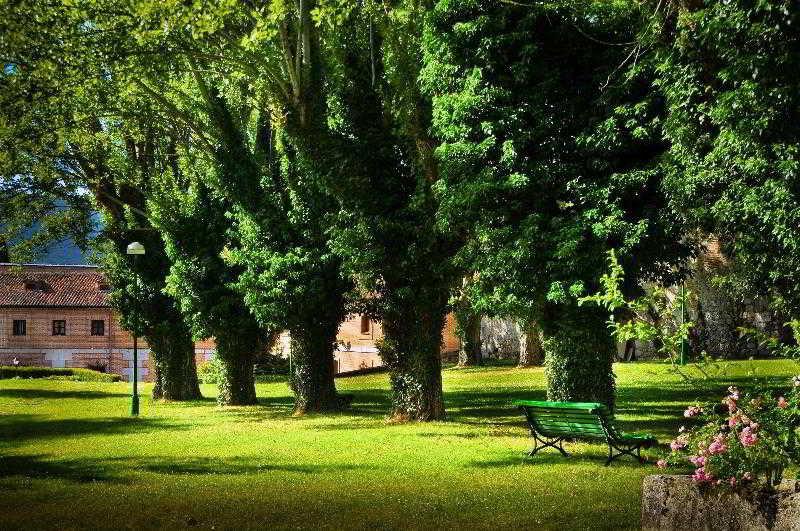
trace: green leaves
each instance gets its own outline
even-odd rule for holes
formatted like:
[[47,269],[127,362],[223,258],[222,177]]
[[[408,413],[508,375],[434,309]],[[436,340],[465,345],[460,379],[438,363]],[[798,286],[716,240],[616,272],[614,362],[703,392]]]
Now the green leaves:
[[690,226],[720,234],[729,244],[724,251],[742,267],[740,281],[748,284],[750,292],[770,296],[779,295],[789,312],[800,312],[800,296],[796,230],[800,203],[797,172],[800,111],[797,46],[800,41],[799,15],[789,2],[751,2],[732,0],[674,13],[676,28],[654,51],[658,76],[654,81],[666,100],[663,134],[670,143],[669,155],[664,161],[671,209]]

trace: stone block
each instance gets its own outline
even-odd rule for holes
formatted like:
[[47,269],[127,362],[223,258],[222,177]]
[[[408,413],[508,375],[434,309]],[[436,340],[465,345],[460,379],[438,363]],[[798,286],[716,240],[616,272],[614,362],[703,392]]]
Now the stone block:
[[701,485],[693,481],[690,476],[672,475],[651,475],[644,478],[642,490],[642,530],[765,531],[800,531],[800,481],[785,480],[773,490],[754,487],[734,489],[724,486]]

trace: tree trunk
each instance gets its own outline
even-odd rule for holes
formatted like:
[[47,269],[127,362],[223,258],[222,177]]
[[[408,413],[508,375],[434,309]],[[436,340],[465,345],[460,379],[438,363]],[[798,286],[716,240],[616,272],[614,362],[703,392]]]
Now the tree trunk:
[[615,387],[612,365],[616,350],[615,342],[606,325],[605,316],[594,310],[576,309],[573,315],[564,315],[557,319],[552,318],[542,324],[543,339],[547,384],[547,396],[550,401],[597,402],[605,404],[613,411]]
[[461,336],[461,347],[459,351],[458,366],[465,367],[478,365],[482,362],[481,345],[481,315],[471,312],[464,312],[457,314],[459,335]]
[[247,330],[238,335],[224,335],[215,337],[217,348],[216,354],[222,367],[222,372],[218,386],[218,404],[223,405],[257,405],[254,374],[254,362],[256,354],[264,345],[257,333]]
[[291,331],[290,345],[292,358],[292,373],[290,377],[290,386],[295,395],[295,414],[300,415],[305,413],[337,410],[339,406],[334,380],[334,371],[333,360],[338,321],[315,326],[311,325],[302,329]]
[[544,360],[544,354],[541,337],[541,332],[537,324],[533,321],[529,321],[518,324],[519,338],[520,338],[519,350],[518,367],[527,367],[538,366],[542,364]]
[[414,315],[395,316],[391,319],[384,318],[383,323],[384,338],[378,343],[382,358],[390,370],[390,380],[393,396],[393,406],[392,419],[396,421],[418,420],[423,421],[442,419],[445,415],[442,388],[440,353],[444,323],[444,309],[439,312],[421,312]]
[[623,356],[623,361],[628,362],[633,362],[637,360],[636,349],[636,339],[628,339],[625,344],[625,348]]
[[153,398],[176,401],[193,400],[202,398],[199,387],[195,362],[194,343],[188,331],[180,333],[171,328],[170,332],[148,334],[147,339],[153,357],[155,374],[154,381]]

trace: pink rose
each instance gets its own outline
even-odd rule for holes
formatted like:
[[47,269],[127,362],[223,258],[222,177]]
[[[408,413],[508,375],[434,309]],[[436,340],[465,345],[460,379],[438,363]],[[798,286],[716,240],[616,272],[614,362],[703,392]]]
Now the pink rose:
[[739,439],[743,446],[748,447],[755,445],[758,441],[758,437],[756,433],[749,427],[745,427],[739,435]]
[[738,408],[738,404],[736,400],[730,397],[726,397],[726,398],[722,400],[722,403],[727,404],[729,412],[731,413],[735,413],[736,412]]
[[668,466],[667,460],[661,459],[657,461],[656,466],[661,469],[666,469]]
[[704,467],[706,463],[706,458],[703,456],[692,456],[688,458],[690,459],[689,460],[694,466],[699,467]]
[[731,476],[729,480],[729,483],[731,487],[735,487],[737,483],[737,480],[735,476]]
[[686,409],[684,413],[684,417],[689,418],[694,417],[702,413],[702,409],[700,407],[696,406],[691,406]]
[[712,475],[706,472],[704,468],[700,466],[694,473],[692,477],[694,481],[699,482],[706,482],[711,481],[714,479]]
[[786,400],[784,396],[780,396],[777,402],[777,406],[782,409],[788,408],[789,404],[787,400]]
[[723,453],[727,451],[727,446],[725,442],[725,436],[722,434],[717,434],[711,444],[709,445],[708,450],[709,454],[714,455]]
[[674,451],[676,451],[684,449],[687,445],[686,440],[682,437],[678,437],[670,443],[670,448]]

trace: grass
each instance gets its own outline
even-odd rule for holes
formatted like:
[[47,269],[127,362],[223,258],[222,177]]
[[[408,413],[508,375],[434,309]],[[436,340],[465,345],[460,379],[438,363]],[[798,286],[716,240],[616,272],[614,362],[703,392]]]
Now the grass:
[[[603,468],[605,449],[601,444],[569,443],[570,460],[547,452],[525,462],[521,456],[530,443],[520,418],[509,404],[514,398],[544,398],[542,369],[486,368],[444,370],[444,387],[449,416],[448,421],[394,425],[384,422],[389,407],[386,374],[376,374],[338,380],[339,390],[356,395],[349,413],[292,418],[291,397],[284,382],[258,384],[260,406],[219,409],[214,403],[214,387],[204,386],[206,400],[185,404],[143,401],[140,419],[128,419],[128,384],[18,379],[0,381],[0,529],[27,528],[295,528],[302,527],[375,529],[402,528],[473,528],[638,529],[641,478],[655,470],[626,459]],[[686,385],[662,363],[617,364],[619,416],[623,429],[650,431],[665,443],[684,420],[680,415],[687,404],[710,398],[732,382],[742,385],[751,382],[754,369],[772,385],[785,385],[787,377],[800,371],[794,363],[785,361],[732,362],[702,388]]]

